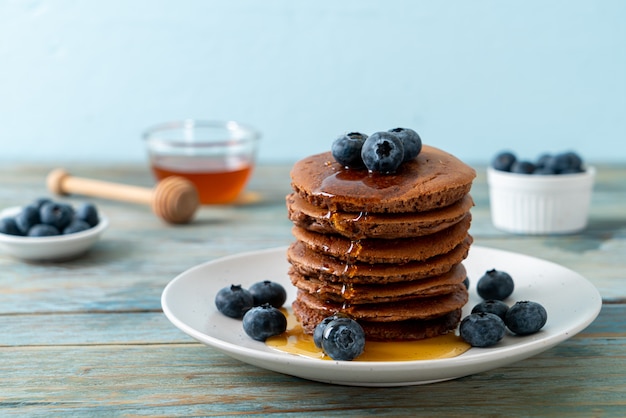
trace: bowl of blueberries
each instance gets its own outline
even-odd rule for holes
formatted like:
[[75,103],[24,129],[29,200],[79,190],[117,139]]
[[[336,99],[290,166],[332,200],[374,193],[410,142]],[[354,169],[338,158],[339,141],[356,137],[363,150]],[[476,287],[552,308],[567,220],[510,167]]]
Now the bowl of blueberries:
[[7,208],[0,212],[0,248],[6,253],[17,258],[30,261],[63,261],[76,258],[87,252],[98,240],[108,226],[108,219],[100,213],[93,203],[83,203],[75,207],[70,204],[46,198],[40,198],[24,206]]
[[586,165],[577,152],[570,151],[553,154],[545,154],[534,160],[519,159],[512,151],[504,151],[496,154],[487,170],[487,174],[492,222],[496,228],[513,233],[534,235],[551,234],[565,234],[581,232],[587,225],[595,173],[594,167]]

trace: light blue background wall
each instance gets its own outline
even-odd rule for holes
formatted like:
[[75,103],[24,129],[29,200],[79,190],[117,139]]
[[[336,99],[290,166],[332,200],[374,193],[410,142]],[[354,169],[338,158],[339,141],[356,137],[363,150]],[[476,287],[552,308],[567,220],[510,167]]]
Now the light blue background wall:
[[254,125],[263,132],[261,161],[287,161],[328,149],[336,134],[356,129],[367,133],[403,125],[418,130],[426,143],[441,147],[471,162],[486,162],[500,148],[511,148],[529,159],[544,151],[577,150],[590,161],[626,161],[626,9],[626,0],[575,0],[489,1],[333,0],[303,1],[281,0],[104,0],[0,0],[0,159],[18,161],[92,160],[97,161],[144,161],[140,133],[145,127],[161,121],[190,117],[236,120]]

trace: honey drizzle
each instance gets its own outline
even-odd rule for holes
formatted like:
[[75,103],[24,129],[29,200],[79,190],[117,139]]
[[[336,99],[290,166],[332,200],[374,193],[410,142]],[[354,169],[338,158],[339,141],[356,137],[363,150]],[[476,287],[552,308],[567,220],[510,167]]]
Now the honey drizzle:
[[[453,332],[444,335],[432,338],[416,341],[389,342],[367,341],[364,352],[355,361],[364,361],[368,362],[379,361],[408,361],[441,359],[455,357],[465,352],[471,347]],[[270,337],[266,341],[266,345],[275,350],[282,352],[314,359],[331,360],[323,351],[315,346],[312,336],[305,333],[302,327],[292,313],[286,312],[288,323],[287,331],[277,336]]]
[[[346,253],[346,260],[344,264],[344,270],[342,276],[344,279],[353,277],[356,271],[355,263],[363,247],[360,240],[351,240],[350,245]],[[350,308],[350,301],[354,295],[354,290],[352,283],[344,281],[342,285],[341,293],[343,300],[341,311],[346,313]]]

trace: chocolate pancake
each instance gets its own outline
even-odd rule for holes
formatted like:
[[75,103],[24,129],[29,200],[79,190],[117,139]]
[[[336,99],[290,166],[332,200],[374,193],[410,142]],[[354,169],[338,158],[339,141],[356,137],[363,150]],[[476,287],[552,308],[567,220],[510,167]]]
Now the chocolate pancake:
[[467,236],[471,221],[471,214],[467,213],[462,220],[454,225],[436,233],[422,237],[391,239],[368,238],[354,241],[342,236],[316,233],[294,226],[292,232],[296,239],[302,242],[315,251],[332,256],[344,261],[356,260],[367,263],[402,263],[425,260],[449,252],[463,242]]
[[320,299],[315,295],[298,289],[296,301],[305,305],[309,308],[320,312],[327,316],[338,313],[344,314],[356,320],[362,320],[374,322],[392,322],[417,319],[424,320],[439,317],[464,306],[468,299],[468,293],[465,285],[461,284],[456,286],[452,293],[428,297],[420,297],[394,302],[359,304],[358,305],[334,302]]
[[411,341],[434,337],[445,334],[456,329],[457,326],[461,319],[462,309],[458,309],[440,317],[428,320],[410,320],[386,323],[384,324],[366,321],[360,321],[360,324],[363,328],[367,339],[382,341]]
[[292,304],[295,315],[309,334],[319,322],[332,314],[341,313],[354,319],[362,325],[369,340],[416,340],[444,334],[456,328],[461,318],[461,309],[468,301],[468,292],[463,282],[467,273],[461,262],[467,257],[472,238],[469,234],[473,201],[469,193],[476,172],[447,152],[425,145],[417,158],[404,162],[393,174],[383,174],[362,169],[349,169],[336,162],[330,152],[311,156],[297,162],[291,172],[292,193],[286,197],[289,218],[294,224],[292,232],[296,240],[288,249],[289,275],[293,285],[298,289],[296,300]]
[[395,302],[412,299],[419,297],[428,297],[453,293],[466,277],[466,270],[462,264],[457,264],[447,273],[437,276],[430,277],[426,279],[407,282],[379,284],[355,284],[336,282],[329,282],[321,280],[314,276],[304,276],[297,273],[294,269],[290,269],[289,274],[292,284],[299,289],[315,295],[320,299],[339,303],[360,304]]
[[401,238],[428,235],[442,230],[453,225],[461,220],[474,204],[469,194],[449,206],[424,212],[396,213],[392,214],[384,213],[358,213],[334,212],[313,205],[294,192],[286,197],[289,218],[295,225],[314,232],[330,234],[336,233],[352,239],[373,238]]
[[[425,320],[409,320],[393,322],[375,322],[360,320],[358,322],[363,328],[367,339],[381,341],[405,341],[425,339],[445,334],[455,329],[461,318],[461,309],[457,309],[453,311],[438,317]],[[306,333],[312,334],[317,324],[323,320],[328,315],[326,311],[321,311],[310,308],[307,305],[296,300],[293,304],[294,313]]]
[[381,284],[417,280],[446,273],[467,257],[472,240],[471,236],[467,236],[463,242],[449,252],[421,261],[392,264],[372,264],[357,262],[347,264],[336,258],[314,251],[299,241],[292,243],[287,252],[287,258],[293,269],[300,275],[317,277],[319,280],[331,282],[360,283],[365,284],[370,283]]
[[458,201],[469,192],[472,182],[476,175],[475,170],[447,152],[424,144],[422,150],[416,158],[402,164],[394,174],[371,173],[366,170],[347,169],[335,161],[330,152],[310,156],[297,162],[291,170],[291,182],[293,190],[312,205],[337,212],[361,213],[398,213],[421,212],[448,206]]

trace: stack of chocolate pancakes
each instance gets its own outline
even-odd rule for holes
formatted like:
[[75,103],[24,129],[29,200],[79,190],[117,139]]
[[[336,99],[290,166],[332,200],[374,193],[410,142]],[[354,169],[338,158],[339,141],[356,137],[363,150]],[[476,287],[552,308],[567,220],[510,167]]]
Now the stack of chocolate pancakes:
[[311,156],[297,162],[291,172],[293,193],[287,196],[287,207],[296,240],[288,249],[289,277],[298,291],[292,309],[307,333],[312,333],[316,325],[325,317],[338,313],[344,314],[356,320],[363,326],[367,338],[373,340],[416,340],[444,334],[456,328],[461,318],[461,310],[469,298],[463,282],[467,275],[462,263],[467,256],[472,239],[469,232],[473,202],[469,192],[476,174],[473,169],[446,152],[424,145],[420,154],[414,159],[403,163],[394,174],[371,173],[364,169],[347,169],[335,161],[330,152]]

